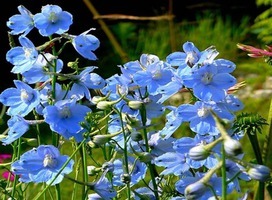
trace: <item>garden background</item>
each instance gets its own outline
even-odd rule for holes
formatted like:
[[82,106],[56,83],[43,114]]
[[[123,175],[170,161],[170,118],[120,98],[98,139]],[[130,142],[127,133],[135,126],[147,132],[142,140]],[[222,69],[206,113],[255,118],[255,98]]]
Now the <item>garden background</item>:
[[[192,41],[200,49],[204,49],[213,44],[220,53],[218,56],[233,61],[237,67],[234,74],[240,82],[245,80],[245,86],[238,91],[238,95],[246,106],[243,112],[253,112],[259,114],[266,119],[272,92],[272,71],[263,59],[253,59],[248,57],[246,53],[237,48],[236,43],[242,43],[262,48],[272,43],[272,37],[263,34],[271,29],[264,22],[260,27],[257,18],[262,13],[270,8],[272,1],[265,4],[259,0],[253,1],[242,0],[238,1],[190,1],[168,0],[101,0],[73,0],[29,1],[12,0],[5,2],[6,6],[1,6],[0,31],[1,38],[0,61],[1,65],[0,82],[0,91],[12,86],[14,77],[10,72],[12,66],[5,59],[5,54],[10,48],[8,42],[8,29],[5,24],[9,17],[17,12],[17,6],[22,4],[34,13],[39,11],[42,5],[51,4],[56,4],[73,14],[75,23],[71,28],[70,33],[78,34],[92,27],[96,28],[95,35],[101,40],[101,46],[96,52],[98,59],[96,64],[100,68],[95,72],[106,78],[120,70],[115,66],[123,64],[129,60],[137,60],[142,53],[155,54],[162,58],[174,51],[181,50],[181,45],[187,41]],[[0,145],[0,153],[6,153],[10,151],[9,147]],[[248,156],[252,151],[247,140],[244,144]],[[260,135],[260,147],[264,140],[264,135]],[[1,124],[1,130],[5,131],[6,125]],[[269,13],[263,18],[270,19]],[[175,103],[179,103],[180,99],[175,99]]]

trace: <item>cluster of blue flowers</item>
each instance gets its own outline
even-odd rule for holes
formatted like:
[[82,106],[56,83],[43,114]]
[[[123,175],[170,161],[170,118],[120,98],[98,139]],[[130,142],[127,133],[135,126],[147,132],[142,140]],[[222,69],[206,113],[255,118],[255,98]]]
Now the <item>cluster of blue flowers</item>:
[[[100,148],[108,152],[110,156],[106,156],[103,164],[94,163],[90,166],[86,166],[89,176],[97,175],[101,177],[93,182],[87,180],[80,182],[95,193],[89,194],[88,199],[109,199],[120,198],[119,191],[128,190],[125,199],[179,199],[208,199],[220,196],[225,192],[230,193],[234,191],[241,192],[239,180],[248,181],[252,180],[265,181],[270,177],[270,169],[263,165],[248,163],[242,160],[243,156],[242,146],[239,141],[243,136],[243,132],[235,132],[232,128],[236,112],[243,109],[243,103],[232,93],[237,83],[235,77],[230,74],[237,68],[234,63],[225,59],[216,59],[218,52],[213,46],[201,51],[191,42],[183,43],[183,51],[170,53],[163,61],[156,55],[142,54],[138,60],[129,62],[119,66],[121,72],[105,79],[95,72],[96,66],[79,67],[79,60],[65,64],[60,57],[66,46],[71,44],[80,57],[93,61],[97,59],[94,52],[100,45],[99,39],[90,33],[91,29],[77,36],[68,33],[70,25],[74,22],[72,15],[56,5],[47,5],[42,8],[41,13],[33,14],[23,6],[17,7],[20,13],[10,17],[7,23],[11,35],[19,35],[20,46],[13,46],[6,54],[7,61],[13,65],[11,72],[18,75],[19,79],[14,81],[15,87],[4,90],[0,95],[0,102],[8,108],[6,113],[10,118],[7,123],[9,129],[1,140],[4,145],[21,145],[17,142],[34,126],[46,123],[56,138],[50,145],[41,144],[38,140],[38,146],[14,158],[11,168],[12,173],[18,176],[19,182],[45,183],[49,185],[58,184],[73,171],[74,161],[72,156],[61,155],[61,141],[67,142],[71,141],[89,148]],[[191,99],[187,103],[176,106],[167,103],[175,94],[191,93]],[[29,32],[36,29],[42,37],[48,37],[49,41],[36,47],[27,36]],[[166,123],[159,131],[154,128],[159,117],[166,117]],[[188,134],[178,130],[183,124],[188,125]],[[221,168],[225,169],[225,180],[219,174]],[[61,73],[67,65],[72,73]],[[58,50],[54,43],[63,44]],[[223,187],[222,181],[225,181],[225,188]],[[35,119],[30,118],[34,113]]]

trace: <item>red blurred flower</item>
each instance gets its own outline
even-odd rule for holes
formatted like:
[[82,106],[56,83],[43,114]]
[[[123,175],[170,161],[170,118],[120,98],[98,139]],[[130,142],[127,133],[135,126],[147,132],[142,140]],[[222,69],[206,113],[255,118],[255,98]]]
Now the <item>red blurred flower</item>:
[[248,45],[238,43],[237,46],[240,49],[244,51],[249,52],[248,56],[255,58],[266,57],[272,57],[272,46],[266,46],[267,49],[261,49]]
[[2,174],[2,177],[7,180],[14,181],[14,177],[15,178],[14,174],[8,171],[4,171]]
[[9,159],[11,158],[11,154],[0,154],[0,163],[3,163],[4,160]]
[[[2,177],[7,180],[14,181],[14,174],[12,174],[12,173],[8,171],[4,171],[2,174]],[[0,163],[2,163],[5,161],[3,160],[10,159],[12,157],[11,154],[0,154]]]

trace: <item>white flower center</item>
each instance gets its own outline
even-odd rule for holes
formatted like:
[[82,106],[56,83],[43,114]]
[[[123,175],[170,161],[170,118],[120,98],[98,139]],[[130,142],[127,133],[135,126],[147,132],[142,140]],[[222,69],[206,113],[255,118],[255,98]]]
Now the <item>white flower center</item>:
[[60,114],[62,118],[67,118],[71,117],[71,112],[69,108],[69,107],[66,106],[64,107],[60,110]]
[[208,83],[212,82],[213,75],[209,73],[206,73],[202,75],[201,81],[205,84],[210,84]]
[[50,15],[50,17],[49,18],[52,23],[55,23],[58,19],[58,17],[55,12],[51,12]]
[[188,52],[186,58],[185,62],[191,67],[193,67],[196,62],[197,64],[197,62],[199,59],[196,53],[197,52]]
[[23,102],[27,102],[26,103],[31,101],[33,97],[33,94],[29,93],[26,93],[28,92],[24,89],[22,89],[21,92],[20,97]]
[[198,109],[197,114],[199,117],[204,118],[209,114],[209,110],[207,108],[203,107],[203,108]]
[[57,160],[53,157],[51,156],[53,155],[47,154],[46,154],[44,159],[43,162],[43,166],[46,167],[52,168],[56,166],[57,162]]
[[157,70],[152,74],[152,78],[155,79],[160,79],[162,76],[161,70]]
[[23,48],[24,50],[24,54],[26,58],[27,58],[31,57],[33,50],[30,48]]

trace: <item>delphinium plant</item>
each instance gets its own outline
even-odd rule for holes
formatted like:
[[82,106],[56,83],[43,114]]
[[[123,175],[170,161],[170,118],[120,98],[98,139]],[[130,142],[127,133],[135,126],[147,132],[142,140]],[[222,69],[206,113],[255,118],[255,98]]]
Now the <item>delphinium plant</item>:
[[[258,196],[263,196],[265,183],[270,180],[270,168],[260,163],[249,162],[243,159],[244,153],[240,140],[248,131],[243,120],[237,120],[236,112],[243,110],[243,104],[234,92],[239,89],[239,84],[232,73],[237,67],[231,60],[217,59],[218,52],[213,45],[202,51],[189,41],[184,43],[181,51],[170,53],[164,60],[153,54],[141,54],[139,58],[119,66],[121,72],[105,79],[94,71],[100,66],[82,66],[81,59],[96,60],[95,50],[101,45],[98,37],[93,35],[93,27],[78,35],[69,34],[69,29],[73,22],[73,15],[56,5],[45,5],[38,14],[32,14],[25,6],[19,5],[19,14],[12,15],[7,22],[9,29],[11,49],[6,54],[7,61],[13,65],[11,73],[18,75],[13,87],[5,89],[0,95],[0,101],[6,111],[8,129],[1,135],[2,145],[10,145],[12,149],[10,162],[1,162],[0,166],[10,172],[1,182],[1,199],[38,199],[43,198],[62,199],[66,192],[73,199],[173,199],[225,199],[235,191],[240,199],[246,199],[251,190],[245,191],[241,189],[240,182],[259,181],[263,187],[259,191]],[[189,100],[179,105],[168,104],[168,100],[178,93],[191,95]],[[62,58],[68,45],[73,45],[76,57],[65,63]],[[30,31],[35,31],[42,37],[41,41],[48,39],[44,44],[34,44],[28,36]],[[259,131],[266,122],[261,119],[253,125]],[[74,187],[69,190],[62,185],[72,181]],[[186,132],[179,131],[181,126],[187,126]],[[165,117],[165,125],[159,122]],[[75,188],[81,188],[81,192],[76,192]]]

